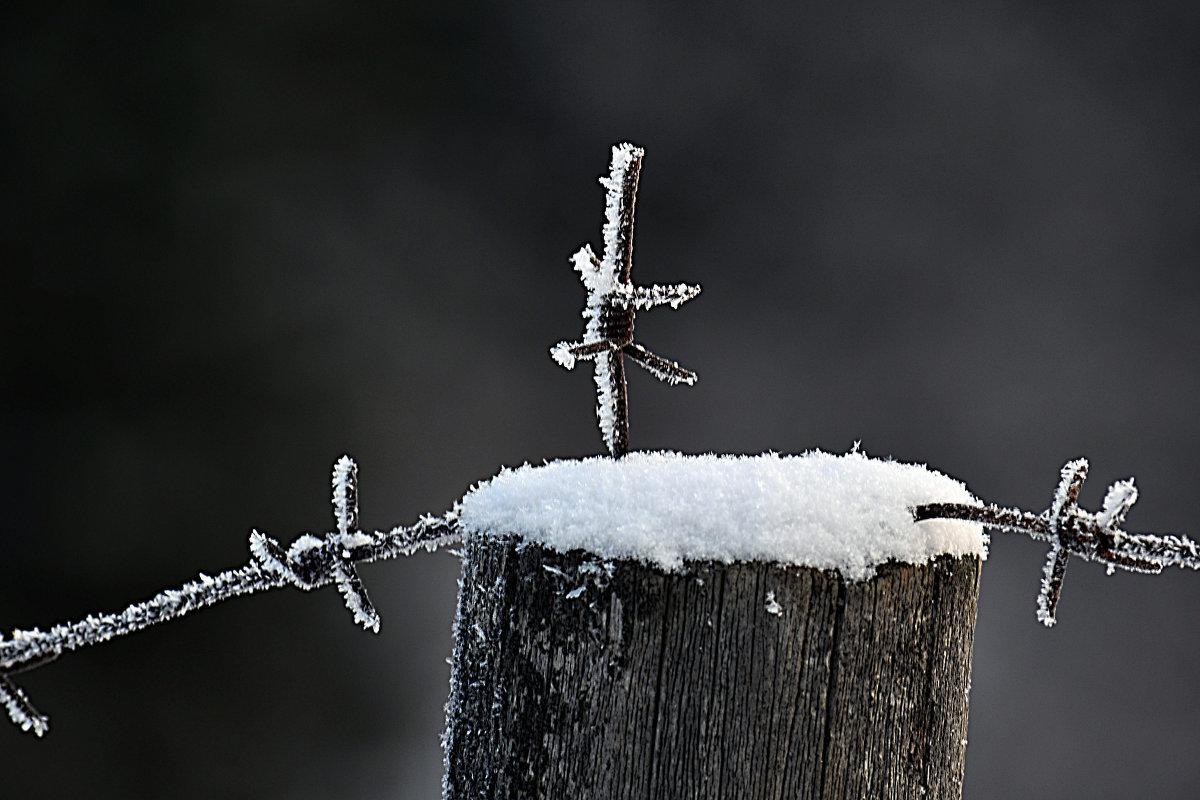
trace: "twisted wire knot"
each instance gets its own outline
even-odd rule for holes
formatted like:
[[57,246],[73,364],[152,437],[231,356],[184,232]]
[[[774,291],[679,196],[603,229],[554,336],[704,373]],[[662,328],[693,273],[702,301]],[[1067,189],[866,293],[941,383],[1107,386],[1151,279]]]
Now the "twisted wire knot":
[[332,481],[334,514],[338,531],[328,533],[323,540],[309,533],[302,534],[285,551],[278,541],[254,530],[250,538],[250,553],[265,572],[279,577],[296,587],[307,591],[333,583],[337,585],[345,603],[357,623],[378,633],[380,622],[379,615],[371,603],[355,566],[355,552],[374,543],[374,538],[358,530],[358,512],[357,465],[348,456],[344,456],[335,464]]
[[1159,574],[1167,565],[1200,569],[1200,545],[1185,536],[1129,533],[1120,528],[1139,495],[1132,478],[1114,483],[1108,490],[1099,511],[1090,512],[1078,507],[1079,494],[1089,469],[1086,459],[1075,459],[1060,470],[1060,480],[1049,508],[1039,514],[991,505],[972,505],[953,503],[931,503],[913,508],[914,520],[955,519],[977,522],[999,530],[1023,533],[1050,544],[1037,601],[1037,619],[1048,627],[1054,625],[1069,556],[1105,563],[1110,574],[1117,568],[1140,573]]

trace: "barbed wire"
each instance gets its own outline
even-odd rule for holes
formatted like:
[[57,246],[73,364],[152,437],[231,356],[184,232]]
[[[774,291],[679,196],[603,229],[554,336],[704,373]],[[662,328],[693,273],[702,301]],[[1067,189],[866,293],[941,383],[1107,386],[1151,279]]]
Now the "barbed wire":
[[182,617],[188,613],[235,597],[290,586],[308,591],[334,583],[357,624],[378,633],[380,620],[357,573],[356,564],[393,558],[459,541],[460,535],[453,510],[442,517],[425,516],[414,525],[367,533],[359,529],[357,466],[349,456],[342,456],[333,469],[333,501],[336,529],[320,537],[306,532],[285,549],[279,542],[255,530],[250,534],[250,560],[246,565],[211,576],[204,573],[179,587],[163,590],[148,600],[131,605],[117,613],[91,614],[79,621],[58,624],[45,631],[38,629],[16,630],[7,638],[0,638],[0,699],[14,724],[41,737],[48,731],[49,723],[10,677],[53,661],[66,652],[101,643]]
[[1037,602],[1037,617],[1046,627],[1054,626],[1068,558],[1073,555],[1085,560],[1105,563],[1110,573],[1116,569],[1157,574],[1170,565],[1200,569],[1200,547],[1186,536],[1127,533],[1120,528],[1138,495],[1132,478],[1114,483],[1107,492],[1099,512],[1089,512],[1078,507],[1078,497],[1088,471],[1088,461],[1078,458],[1064,465],[1050,507],[1039,514],[991,505],[940,503],[919,505],[912,510],[916,520],[952,519],[976,522],[1000,531],[1023,533],[1036,540],[1050,543]]

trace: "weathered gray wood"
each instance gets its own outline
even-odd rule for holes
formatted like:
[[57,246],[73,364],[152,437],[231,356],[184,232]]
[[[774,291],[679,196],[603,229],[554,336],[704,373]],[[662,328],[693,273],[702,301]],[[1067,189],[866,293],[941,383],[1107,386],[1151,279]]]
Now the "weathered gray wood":
[[[967,716],[967,695],[979,573],[978,558],[943,558],[928,566],[886,564],[872,580],[853,584],[814,569],[759,564],[691,564],[683,574],[667,574],[635,562],[604,564],[580,551],[565,555],[515,541],[475,538],[465,543],[446,745],[446,791],[451,800],[726,798],[960,798]],[[781,614],[768,611],[768,592],[773,592]]]

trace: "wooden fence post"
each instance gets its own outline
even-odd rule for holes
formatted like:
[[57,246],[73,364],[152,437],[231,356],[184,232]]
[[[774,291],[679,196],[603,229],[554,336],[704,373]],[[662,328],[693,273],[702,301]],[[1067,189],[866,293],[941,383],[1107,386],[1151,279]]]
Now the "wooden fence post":
[[886,563],[871,580],[848,583],[829,571],[761,563],[692,563],[676,574],[628,560],[605,564],[580,550],[563,554],[513,538],[470,536],[464,546],[446,745],[445,789],[448,800],[501,800],[695,798],[762,800],[769,798],[960,798],[963,771],[970,667],[980,563],[978,556],[940,558],[923,566]]

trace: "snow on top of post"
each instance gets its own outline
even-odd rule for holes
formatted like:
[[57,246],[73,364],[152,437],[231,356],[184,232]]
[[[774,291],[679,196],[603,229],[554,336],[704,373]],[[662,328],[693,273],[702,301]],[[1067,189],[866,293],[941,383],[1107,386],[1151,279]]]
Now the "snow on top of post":
[[461,528],[470,535],[515,535],[560,551],[584,549],[604,558],[638,560],[677,571],[686,560],[765,561],[837,570],[845,579],[860,580],[872,576],[879,565],[891,560],[920,565],[941,554],[986,556],[987,539],[980,524],[955,520],[913,521],[912,507],[929,502],[978,503],[961,482],[921,466],[869,458],[860,452],[837,455],[816,451],[800,455],[692,456],[666,452],[634,452],[619,460],[600,457],[506,470],[470,491],[455,509]]

